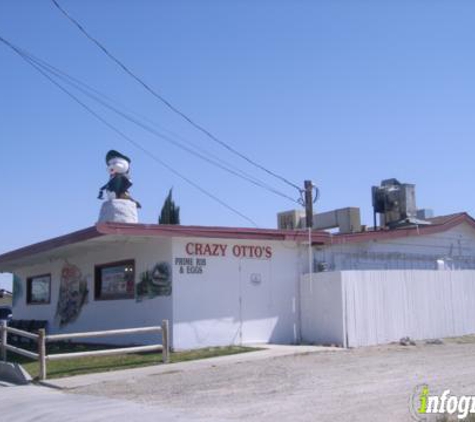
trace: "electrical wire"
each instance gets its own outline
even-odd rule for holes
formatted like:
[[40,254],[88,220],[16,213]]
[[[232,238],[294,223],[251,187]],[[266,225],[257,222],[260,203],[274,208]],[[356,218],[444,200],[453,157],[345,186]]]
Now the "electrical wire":
[[[31,60],[44,70],[60,79],[64,82],[78,90],[88,97],[127,120],[137,125],[155,136],[160,138],[170,143],[194,156],[199,158],[229,173],[290,201],[294,203],[299,203],[297,200],[281,192],[262,181],[230,164],[201,147],[196,145],[182,137],[167,130],[162,127],[161,130],[164,130],[181,139],[183,142],[178,141],[160,132],[138,119],[110,104],[111,103],[119,103],[98,90],[39,58],[24,49],[14,46]],[[137,117],[147,120],[154,126],[158,126],[157,124],[132,111],[128,111]],[[201,152],[195,151],[182,143],[184,142]],[[119,104],[123,108],[127,107]],[[209,156],[214,157],[214,159],[209,158]]]
[[102,123],[121,137],[133,145],[161,165],[180,178],[188,183],[207,196],[242,218],[249,222],[257,228],[258,224],[244,214],[231,206],[176,170],[154,154],[110,123],[63,86],[55,80],[44,70],[18,49],[11,43],[4,38],[0,36],[0,41],[9,47],[23,59],[52,83]]
[[158,93],[147,83],[133,72],[120,60],[111,53],[99,40],[94,37],[74,18],[64,9],[59,4],[56,0],[51,0],[57,9],[72,23],[92,42],[125,72],[156,98],[160,101],[167,107],[209,138],[237,156],[246,161],[250,164],[296,189],[300,192],[303,189],[286,178],[268,169],[254,160],[248,157],[217,137],[204,127],[196,122],[168,100]]

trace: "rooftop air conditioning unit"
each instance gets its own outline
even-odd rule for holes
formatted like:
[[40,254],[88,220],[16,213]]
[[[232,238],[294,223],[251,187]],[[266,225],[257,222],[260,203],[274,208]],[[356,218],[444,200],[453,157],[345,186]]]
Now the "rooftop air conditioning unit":
[[305,211],[301,210],[292,210],[278,213],[277,216],[278,229],[287,230],[293,230],[303,228],[304,226]]
[[395,178],[381,181],[381,186],[372,186],[372,202],[374,210],[375,219],[376,221],[376,213],[380,214],[380,225],[384,227],[394,228],[402,225],[411,224],[426,224],[428,223],[417,219],[417,211],[415,193],[415,184],[402,184]]

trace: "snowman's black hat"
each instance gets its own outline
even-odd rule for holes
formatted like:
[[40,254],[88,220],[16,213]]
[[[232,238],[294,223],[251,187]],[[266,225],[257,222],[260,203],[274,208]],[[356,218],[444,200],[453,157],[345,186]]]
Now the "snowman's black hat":
[[131,161],[130,158],[126,156],[115,150],[110,150],[106,155],[106,165],[111,159],[116,158],[120,158],[125,159],[130,165]]

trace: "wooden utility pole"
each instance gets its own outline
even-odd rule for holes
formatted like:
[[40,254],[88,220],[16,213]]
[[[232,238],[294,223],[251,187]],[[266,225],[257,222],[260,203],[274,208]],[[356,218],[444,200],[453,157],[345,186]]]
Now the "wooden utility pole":
[[305,199],[306,221],[306,227],[311,229],[313,226],[313,185],[311,181],[309,180],[305,180],[304,183]]
[[[313,260],[312,239],[313,217],[313,192],[314,186],[311,180],[304,180],[304,188],[301,192],[301,199],[300,203],[305,207],[306,219],[306,226],[308,233],[308,275],[310,278],[313,271]],[[298,288],[297,313],[297,342],[301,344],[302,338],[302,319],[301,296],[301,292]]]

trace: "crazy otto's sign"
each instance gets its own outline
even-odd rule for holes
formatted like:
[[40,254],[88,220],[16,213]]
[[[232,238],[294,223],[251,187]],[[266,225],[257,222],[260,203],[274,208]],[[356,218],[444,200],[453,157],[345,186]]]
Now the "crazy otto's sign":
[[237,258],[269,259],[273,256],[272,246],[240,245],[232,245],[212,243],[197,243],[191,242],[186,244],[185,251],[188,256],[220,257],[233,256]]

